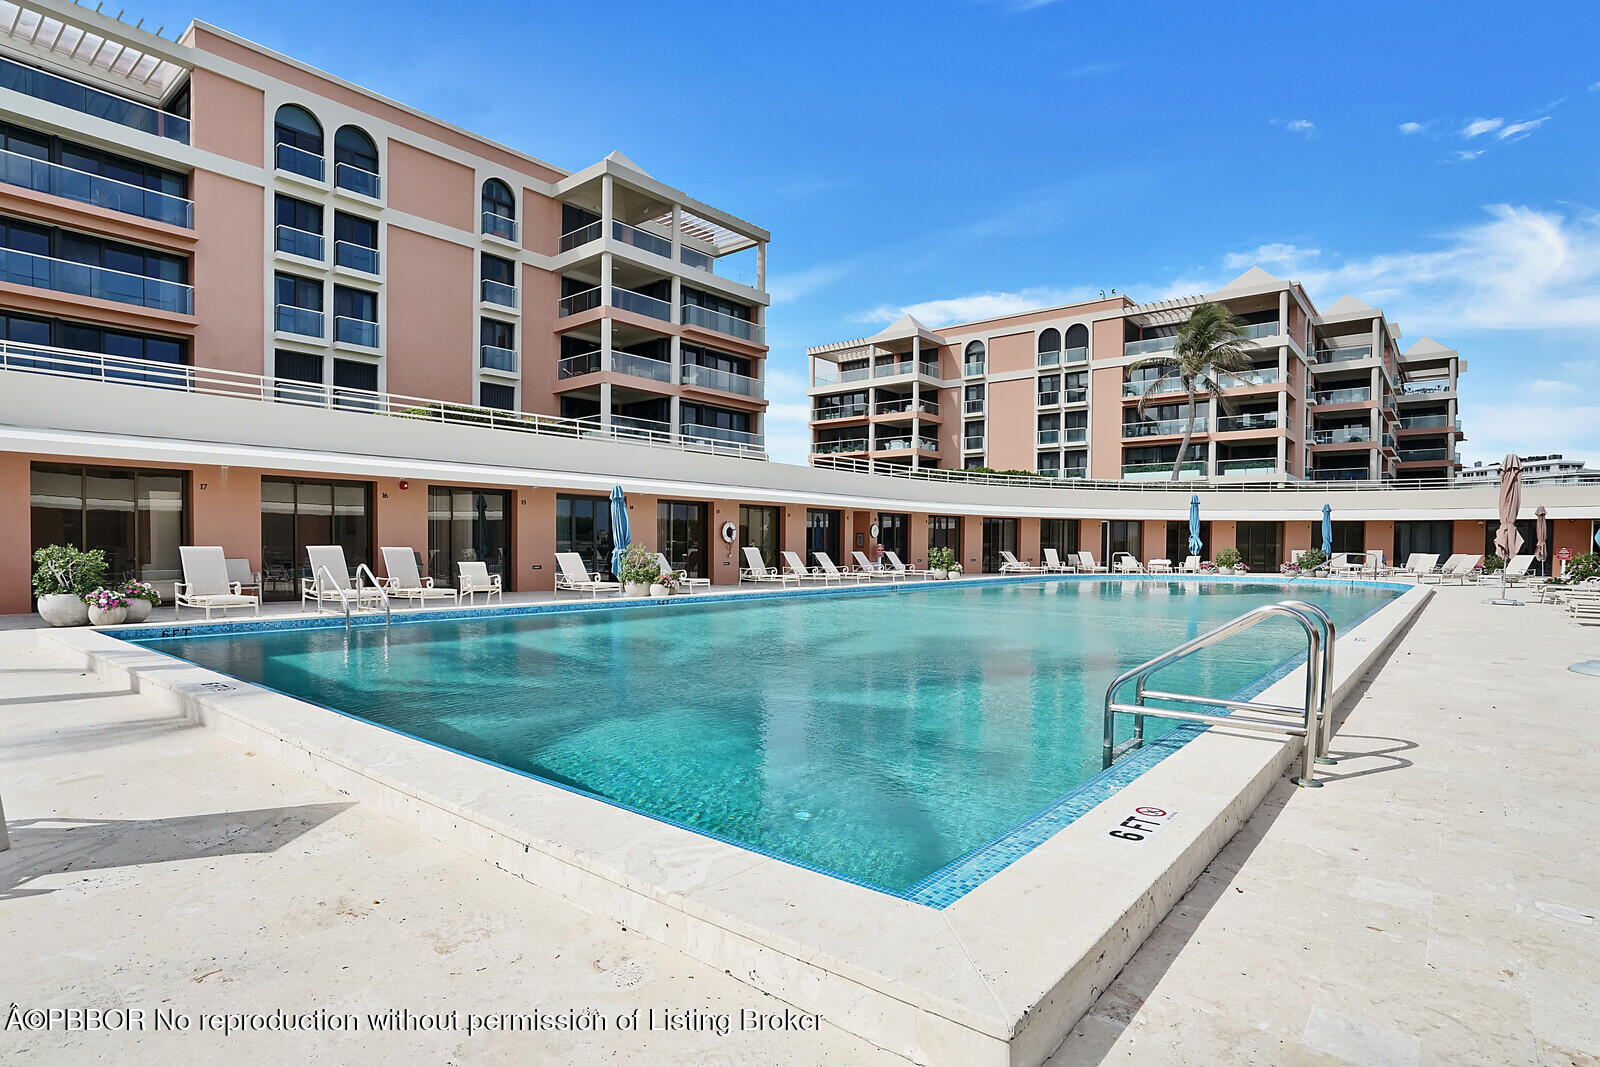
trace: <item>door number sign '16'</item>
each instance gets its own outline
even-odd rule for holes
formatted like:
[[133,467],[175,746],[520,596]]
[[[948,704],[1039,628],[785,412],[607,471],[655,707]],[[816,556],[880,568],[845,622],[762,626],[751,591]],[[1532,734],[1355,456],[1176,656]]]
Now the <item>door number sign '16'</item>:
[[1169,822],[1174,813],[1162,808],[1151,806],[1142,806],[1137,808],[1107,833],[1114,839],[1136,842],[1144,841]]

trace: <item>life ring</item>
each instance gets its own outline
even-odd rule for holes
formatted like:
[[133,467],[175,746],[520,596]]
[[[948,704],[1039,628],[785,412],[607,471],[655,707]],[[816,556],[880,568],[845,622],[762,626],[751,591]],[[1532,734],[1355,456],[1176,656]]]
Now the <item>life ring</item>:
[[725,521],[721,528],[721,535],[724,542],[728,544],[734,543],[737,535],[737,527],[735,523],[731,521]]

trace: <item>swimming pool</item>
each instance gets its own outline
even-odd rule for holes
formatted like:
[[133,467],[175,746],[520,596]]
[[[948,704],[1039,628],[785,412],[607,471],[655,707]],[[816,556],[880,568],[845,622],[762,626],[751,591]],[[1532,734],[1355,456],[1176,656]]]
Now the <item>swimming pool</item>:
[[[1321,605],[1344,630],[1400,594],[1398,588],[1337,583],[1042,579],[864,590],[842,594],[674,601],[669,605],[422,621],[383,627],[304,626],[140,640],[155,650],[766,854],[932,906],[943,906],[1017,857],[1133,771],[1121,766],[1101,775],[1101,708],[1105,687],[1116,674],[1258,604],[1293,596]],[[1223,696],[1260,686],[1304,653],[1303,633],[1287,620],[1274,620],[1163,673],[1163,685]],[[1147,737],[1161,738],[1173,724],[1151,721]]]

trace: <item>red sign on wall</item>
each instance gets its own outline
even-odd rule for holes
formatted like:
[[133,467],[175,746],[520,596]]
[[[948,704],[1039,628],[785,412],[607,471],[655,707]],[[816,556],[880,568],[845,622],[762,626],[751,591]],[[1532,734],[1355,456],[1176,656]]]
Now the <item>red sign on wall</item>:
[[1557,552],[1557,559],[1563,562],[1569,561],[1572,557],[1572,552],[1570,548],[1562,547]]

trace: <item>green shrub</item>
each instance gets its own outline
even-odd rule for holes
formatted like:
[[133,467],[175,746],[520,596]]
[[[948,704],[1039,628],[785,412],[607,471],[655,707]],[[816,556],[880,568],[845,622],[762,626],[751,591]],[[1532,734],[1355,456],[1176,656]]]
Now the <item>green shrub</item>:
[[934,547],[929,549],[928,558],[929,569],[950,571],[957,566],[955,554],[952,549],[945,547]]
[[1493,554],[1488,554],[1484,559],[1481,566],[1484,574],[1489,574],[1496,573],[1503,569],[1505,565],[1505,561],[1497,555]]
[[618,578],[623,582],[643,584],[660,584],[662,574],[656,554],[635,542],[623,551]]
[[72,546],[50,545],[36,550],[33,555],[34,569],[32,584],[35,597],[67,593],[82,596],[102,585],[107,571],[107,562],[101,550],[82,551]]
[[1242,563],[1242,555],[1237,549],[1232,547],[1219,550],[1215,555],[1215,563],[1220,568],[1236,568]]
[[1564,585],[1600,577],[1600,552],[1590,552],[1573,556],[1566,564],[1560,580]]
[[1302,552],[1298,562],[1301,570],[1313,570],[1324,565],[1328,562],[1328,555],[1319,548],[1314,547]]

